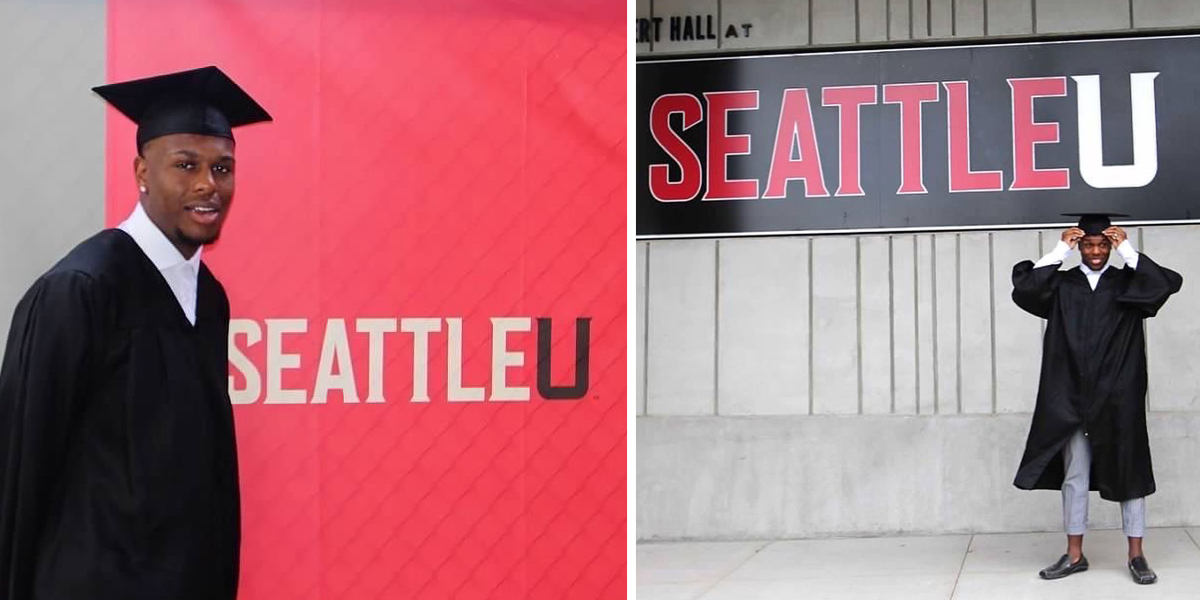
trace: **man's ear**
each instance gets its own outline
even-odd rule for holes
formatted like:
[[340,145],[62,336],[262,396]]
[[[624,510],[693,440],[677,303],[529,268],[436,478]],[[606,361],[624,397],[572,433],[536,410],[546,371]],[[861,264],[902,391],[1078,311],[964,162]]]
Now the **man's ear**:
[[134,158],[133,167],[136,183],[141,190],[147,187],[146,176],[148,168],[145,158],[140,154]]

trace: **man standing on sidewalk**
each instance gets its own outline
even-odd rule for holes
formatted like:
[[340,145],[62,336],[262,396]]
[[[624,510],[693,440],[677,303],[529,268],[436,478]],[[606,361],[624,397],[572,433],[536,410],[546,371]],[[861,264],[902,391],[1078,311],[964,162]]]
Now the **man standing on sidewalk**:
[[[1143,319],[1153,317],[1171,295],[1181,289],[1182,277],[1134,250],[1124,230],[1110,224],[1110,214],[1084,214],[1077,225],[1064,231],[1056,248],[1036,262],[1024,261],[1013,267],[1013,299],[1023,310],[1047,320],[1037,402],[1026,446],[1014,484],[1021,489],[1060,489],[1063,497],[1064,527],[1068,538],[1067,553],[1039,574],[1043,579],[1057,579],[1089,568],[1081,549],[1087,521],[1088,490],[1097,490],[1105,500],[1122,502],[1123,530],[1128,539],[1128,566],[1135,583],[1152,584],[1157,578],[1141,551],[1145,525],[1144,497],[1155,491],[1146,424],[1145,402],[1147,379]],[[1058,266],[1078,246],[1083,262],[1078,269],[1059,271]],[[1125,262],[1125,268],[1108,268],[1109,255],[1114,246]]]

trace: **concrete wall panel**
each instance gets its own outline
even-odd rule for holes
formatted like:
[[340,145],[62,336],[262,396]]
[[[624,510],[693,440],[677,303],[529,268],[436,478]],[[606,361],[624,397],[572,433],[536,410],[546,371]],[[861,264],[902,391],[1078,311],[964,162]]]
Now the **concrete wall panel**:
[[1200,5],[1194,0],[1132,0],[1133,26],[1137,28],[1157,28],[1195,26],[1200,24]]
[[642,415],[646,414],[646,373],[647,308],[648,259],[649,243],[640,242],[636,244],[635,257],[635,307],[632,307],[635,314],[635,338],[634,342],[636,350],[635,387],[637,414]]
[[1035,11],[1036,33],[1064,33],[1120,30],[1130,28],[1130,0],[1089,0],[1085,2],[1078,0],[1037,0],[1034,4]]
[[986,414],[993,412],[993,357],[992,350],[993,330],[991,238],[988,233],[964,233],[959,236],[959,336],[960,413]]
[[1146,321],[1147,357],[1150,377],[1148,401],[1150,410],[1159,411],[1181,410],[1200,411],[1200,358],[1198,354],[1200,335],[1200,321],[1195,318],[1195,308],[1200,302],[1200,264],[1188,258],[1200,255],[1200,226],[1160,227],[1143,235],[1144,244],[1140,249],[1157,262],[1180,273],[1185,281],[1180,293],[1171,298],[1156,317]]
[[855,275],[857,268],[856,238],[850,237],[822,237],[813,239],[812,258],[813,413],[818,414],[854,414],[859,412],[857,288]]
[[[1054,491],[1021,491],[1011,486],[1028,431],[1029,415],[897,417],[899,416],[738,418],[644,418],[638,420],[637,486],[637,535],[640,540],[681,539],[732,539],[855,535],[1038,531],[1061,531],[1061,495]],[[1159,491],[1148,500],[1148,523],[1150,527],[1188,525],[1200,522],[1200,505],[1193,501],[1198,470],[1194,458],[1200,450],[1200,413],[1157,413],[1150,416],[1149,426]],[[1092,528],[1120,527],[1118,504],[1101,501],[1094,493],[1090,521]]]
[[941,234],[933,236],[932,242],[933,298],[934,359],[936,384],[934,390],[934,413],[939,414],[958,413],[961,400],[959,371],[960,361],[959,344],[960,330],[959,315],[960,309],[959,300],[961,295],[958,278],[959,266],[958,262],[959,238],[958,234]]
[[809,242],[801,238],[722,239],[720,247],[719,297],[718,410],[721,415],[760,414],[807,414],[809,410]]
[[919,234],[916,238],[916,272],[917,348],[918,414],[934,414],[936,410],[937,386],[938,382],[936,364],[936,323],[934,275],[933,236]]
[[931,33],[930,13],[928,0],[913,0],[910,4],[912,10],[911,14],[912,26],[912,39],[925,39],[934,37]]
[[912,23],[909,0],[888,0],[889,22],[888,31],[890,40],[906,40],[912,38]]
[[891,292],[893,333],[894,389],[894,412],[900,414],[916,414],[918,406],[918,357],[916,237],[911,235],[897,235],[891,237],[892,288]]
[[842,0],[810,0],[812,8],[812,44],[847,44],[856,42],[855,3]]
[[860,329],[862,404],[863,414],[887,414],[892,412],[892,357],[893,345],[889,251],[890,241],[887,236],[867,236],[858,238],[860,260],[859,281],[859,307]]
[[955,26],[954,15],[954,0],[928,0],[929,22],[931,37],[940,38],[947,38],[954,37]]
[[863,42],[877,42],[889,40],[889,23],[888,18],[889,0],[858,0],[858,41]]
[[646,414],[713,414],[715,410],[716,292],[716,240],[687,240],[653,244],[649,249],[648,268],[653,277],[647,285],[648,307],[646,365],[647,373]]
[[987,23],[987,35],[992,36],[1027,34],[1033,33],[1033,0],[989,0],[986,7]]
[[985,23],[985,0],[954,0],[954,11],[955,27],[954,36],[959,37],[980,37],[985,35],[984,27]]
[[1040,365],[1042,337],[1042,320],[1020,309],[1012,300],[1012,266],[1023,260],[1036,260],[1042,254],[1037,231],[1005,231],[993,233],[993,287],[995,314],[996,408],[998,413],[1019,412],[1031,412],[1035,404]]

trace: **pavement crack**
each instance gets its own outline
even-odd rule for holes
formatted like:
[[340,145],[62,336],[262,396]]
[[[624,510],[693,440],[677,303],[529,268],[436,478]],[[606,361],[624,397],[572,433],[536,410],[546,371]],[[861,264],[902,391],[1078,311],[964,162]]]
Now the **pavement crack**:
[[969,540],[966,548],[963,554],[963,557],[957,574],[956,575],[955,582],[949,597],[952,600],[955,596],[958,584],[962,574],[968,555],[970,554],[974,539],[974,534],[972,534]]

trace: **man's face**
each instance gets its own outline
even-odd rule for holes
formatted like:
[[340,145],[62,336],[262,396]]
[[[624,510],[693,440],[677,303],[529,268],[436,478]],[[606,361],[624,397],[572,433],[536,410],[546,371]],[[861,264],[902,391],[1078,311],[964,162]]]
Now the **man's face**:
[[1108,261],[1112,248],[1111,241],[1104,235],[1097,234],[1084,236],[1079,242],[1079,248],[1082,259],[1084,265],[1094,271],[1100,270]]
[[234,143],[226,138],[194,134],[171,134],[149,140],[143,147],[141,154],[135,161],[135,173],[139,185],[147,189],[143,205],[149,217],[185,257],[191,257],[199,247],[217,240],[234,195]]

